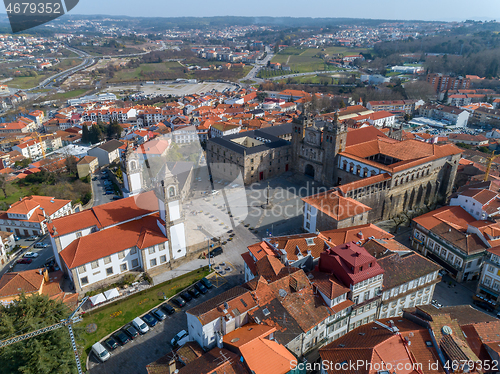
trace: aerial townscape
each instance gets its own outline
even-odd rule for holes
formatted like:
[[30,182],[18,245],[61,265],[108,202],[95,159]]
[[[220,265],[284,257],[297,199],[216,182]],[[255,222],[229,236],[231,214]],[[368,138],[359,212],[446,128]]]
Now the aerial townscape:
[[[0,374],[451,374],[500,373],[500,21],[470,19],[463,3],[443,21],[430,8],[415,12],[415,22],[409,9],[386,16],[380,8],[370,19],[352,10],[345,16],[313,1],[314,17],[289,12],[285,3],[279,15],[273,9],[225,16],[201,15],[194,4],[183,4],[183,13],[171,17],[164,2],[154,1],[158,9],[147,16],[116,4],[115,14],[89,9],[90,1],[64,1],[66,14],[16,33],[15,5],[0,16]],[[491,5],[484,17],[500,12],[500,6],[491,0]]]

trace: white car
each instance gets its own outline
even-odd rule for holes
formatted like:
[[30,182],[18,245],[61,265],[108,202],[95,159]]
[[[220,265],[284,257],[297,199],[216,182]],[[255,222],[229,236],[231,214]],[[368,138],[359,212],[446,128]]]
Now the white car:
[[217,190],[212,190],[211,194],[214,195],[216,195],[220,192]]
[[107,350],[101,343],[97,342],[92,347],[92,352],[94,352],[94,353],[101,362],[103,362],[109,359],[110,355],[110,354]]
[[141,318],[137,317],[132,321],[132,325],[143,334],[147,333],[149,331],[149,327]]
[[171,345],[175,348],[175,347],[184,345],[185,343],[189,341],[189,335],[185,330],[181,330],[171,341]]
[[39,256],[39,254],[35,252],[26,252],[24,256],[22,257],[29,258],[35,258]]

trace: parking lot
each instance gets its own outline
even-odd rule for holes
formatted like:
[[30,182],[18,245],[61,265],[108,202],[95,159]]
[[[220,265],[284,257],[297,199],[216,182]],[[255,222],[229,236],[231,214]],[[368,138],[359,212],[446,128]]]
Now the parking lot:
[[[42,268],[48,259],[53,256],[53,253],[50,241],[50,238],[47,236],[43,238],[33,241],[22,238],[15,243],[21,246],[23,250],[16,260],[12,263],[13,267],[10,271],[22,271],[32,269]],[[22,259],[25,253],[32,252],[38,255],[35,257],[31,258],[31,263],[27,264],[18,263],[18,260]],[[45,248],[34,248],[35,243],[43,243],[47,245]],[[2,275],[10,269],[7,265],[1,272]]]
[[[102,172],[96,172],[92,180],[92,184],[94,201],[94,206],[105,204],[109,202],[113,201],[114,194],[106,194],[106,188],[108,183],[110,183],[109,180]],[[107,183],[104,182],[108,181]]]
[[147,373],[146,369],[146,365],[160,358],[172,350],[170,341],[179,331],[184,330],[188,331],[186,316],[185,311],[229,289],[236,285],[232,278],[228,277],[226,282],[220,284],[218,288],[214,286],[208,293],[190,301],[182,309],[176,308],[176,313],[167,317],[164,321],[160,322],[147,333],[139,336],[125,345],[121,346],[110,352],[111,356],[107,362],[100,363],[92,353],[89,357],[88,369],[91,373],[114,374],[120,374],[127,373],[134,374]]

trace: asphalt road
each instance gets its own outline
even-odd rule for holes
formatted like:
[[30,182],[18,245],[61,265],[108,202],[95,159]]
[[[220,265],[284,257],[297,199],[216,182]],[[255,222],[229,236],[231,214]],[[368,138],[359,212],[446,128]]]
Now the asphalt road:
[[105,179],[102,179],[102,175],[100,172],[95,174],[96,178],[97,177],[96,181],[92,180],[93,191],[94,197],[94,206],[105,204],[114,200],[111,198],[115,195],[111,194],[106,195],[105,192],[105,185],[104,183]]
[[[38,241],[28,241],[25,239],[21,239],[15,243],[27,248],[23,250],[23,254],[29,251],[32,252],[38,253],[39,257],[33,258],[32,264],[17,264],[17,260],[22,258],[24,256],[21,255],[13,261],[14,266],[12,271],[22,271],[26,270],[42,268],[49,257],[53,256],[52,248],[50,244],[50,240],[48,236],[39,241],[42,242],[48,244],[48,247],[44,248],[33,248],[34,244],[38,242]],[[2,274],[8,271],[8,266],[2,270]]]
[[132,341],[110,352],[111,356],[109,360],[103,363],[98,362],[97,358],[92,354],[90,355],[88,369],[91,374],[147,374],[146,365],[161,358],[172,350],[170,343],[171,340],[179,331],[184,330],[188,331],[187,322],[185,311],[231,288],[235,285],[233,282],[228,282],[218,288],[214,287],[206,294],[201,296],[197,299],[191,301],[182,309],[176,308],[176,313],[167,317],[167,319],[159,323],[147,333],[138,337]]

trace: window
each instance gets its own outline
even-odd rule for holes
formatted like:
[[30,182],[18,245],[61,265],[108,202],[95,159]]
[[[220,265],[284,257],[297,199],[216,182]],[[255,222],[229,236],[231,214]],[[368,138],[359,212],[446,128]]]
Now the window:
[[76,238],[81,238],[82,236],[82,232],[80,231],[76,233]]
[[153,267],[157,265],[157,260],[155,259],[151,259],[150,262],[150,267]]
[[370,297],[370,291],[366,291],[364,294],[364,301],[368,300]]
[[121,265],[120,266],[120,270],[121,272],[126,271],[127,271],[127,265],[126,263]]
[[134,268],[135,268],[139,266],[139,264],[138,259],[134,259],[135,260],[132,260],[131,264],[133,269]]
[[136,248],[132,248],[130,251],[130,255],[132,255],[136,254],[137,250]]
[[466,265],[466,268],[470,268],[472,264],[472,262],[468,262]]
[[91,264],[92,269],[97,269],[95,268],[99,267],[99,265],[98,261],[93,261]]
[[159,251],[161,251],[165,249],[165,245],[166,244],[162,243],[158,245],[159,249]]
[[359,296],[357,296],[353,298],[353,302],[356,304],[358,304],[359,300]]
[[81,281],[80,279],[82,285],[84,285],[88,284],[88,277],[83,277],[82,279],[81,277]]
[[126,252],[122,251],[118,253],[118,257],[119,259],[123,259],[125,257],[125,253]]
[[149,247],[148,250],[149,254],[151,254],[155,253],[155,248],[153,247]]
[[113,273],[113,269],[114,268],[110,267],[106,269],[106,274],[108,275],[112,275]]
[[165,263],[166,261],[166,255],[162,255],[164,256],[160,256],[160,263]]
[[111,261],[111,257],[109,256],[105,257],[104,258],[104,264],[109,264]]
[[82,267],[81,265],[78,269],[78,271],[81,275],[81,273],[85,273],[86,271],[86,267],[84,264]]

